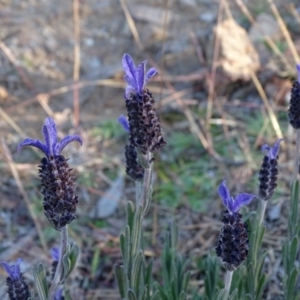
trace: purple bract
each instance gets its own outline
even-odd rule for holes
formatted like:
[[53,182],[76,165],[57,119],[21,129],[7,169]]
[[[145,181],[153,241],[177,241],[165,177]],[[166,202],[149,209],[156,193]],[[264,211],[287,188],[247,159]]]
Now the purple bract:
[[146,66],[147,60],[146,60],[142,62],[136,67],[133,60],[129,54],[124,54],[122,61],[123,68],[125,73],[124,78],[128,85],[126,88],[125,92],[125,96],[128,98],[130,95],[130,93],[134,92],[138,94],[138,95],[142,95],[146,84],[148,80],[157,74],[157,70],[154,68],[150,68],[146,74]]
[[118,121],[122,126],[125,131],[130,132],[130,128],[129,123],[127,119],[124,115],[120,115],[120,118],[119,116]]
[[22,261],[22,259],[20,257],[16,262],[15,264],[10,265],[6,262],[2,262],[0,263],[7,273],[11,279],[17,280],[21,279],[20,276],[21,276],[20,269],[20,264]]
[[300,64],[298,64],[296,65],[297,73],[297,80],[300,85]]
[[57,132],[55,123],[53,119],[48,116],[45,120],[42,130],[43,136],[44,134],[45,143],[40,142],[42,141],[31,139],[32,138],[27,138],[17,146],[17,151],[21,151],[23,147],[28,146],[32,146],[37,148],[41,150],[46,156],[48,158],[52,156],[53,157],[60,155],[61,151],[72,141],[78,141],[82,146],[82,139],[77,135],[69,135],[65,137],[59,142],[58,141]]
[[271,159],[276,159],[279,151],[280,142],[284,140],[282,139],[278,139],[275,143],[273,147],[268,146],[267,144],[262,146],[262,151],[266,152],[266,153],[270,160]]
[[50,253],[52,260],[57,261],[59,261],[60,251],[61,250],[57,247],[53,247],[50,249]]
[[241,208],[241,207],[250,203],[252,199],[256,197],[255,195],[244,193],[237,195],[235,199],[231,196],[228,189],[226,185],[226,181],[224,179],[223,181],[219,187],[218,192],[219,190],[219,194],[222,199],[224,204],[230,213],[234,213],[238,212]]

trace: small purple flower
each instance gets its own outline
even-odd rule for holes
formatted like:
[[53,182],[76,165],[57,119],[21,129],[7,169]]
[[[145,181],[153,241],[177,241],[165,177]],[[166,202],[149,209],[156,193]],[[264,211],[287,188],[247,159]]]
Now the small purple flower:
[[235,199],[231,196],[228,189],[226,185],[226,181],[224,179],[223,181],[219,187],[218,192],[219,190],[219,194],[222,199],[224,204],[228,210],[230,214],[234,213],[239,212],[239,211],[243,205],[244,206],[248,204],[252,201],[252,199],[256,197],[255,195],[244,193],[237,195]]
[[296,65],[297,73],[297,80],[300,85],[300,64],[298,64]]
[[53,261],[59,261],[60,253],[60,249],[57,247],[52,247],[50,250],[50,254]]
[[20,265],[22,261],[23,260],[19,258],[16,262],[17,263],[9,265],[7,262],[1,262],[0,265],[4,268],[8,275],[6,279],[6,283],[8,287],[8,291],[7,292],[10,300],[18,300],[29,299],[30,295],[28,286],[23,277],[21,272],[20,271]]
[[61,152],[70,142],[74,141],[78,141],[82,146],[82,139],[77,135],[69,135],[65,137],[59,142],[58,141],[57,132],[55,123],[53,119],[48,116],[45,120],[42,130],[45,139],[45,143],[40,142],[42,141],[31,139],[32,138],[27,138],[22,142],[18,145],[17,149],[18,153],[23,147],[28,146],[32,146],[37,148],[41,150],[45,154],[47,158],[52,157],[58,156]]
[[128,85],[126,88],[125,95],[127,99],[132,91],[133,91],[139,95],[141,96],[146,85],[148,80],[157,74],[157,70],[154,68],[150,68],[148,72],[146,74],[146,68],[147,60],[146,60],[142,62],[136,67],[132,58],[129,54],[124,54],[122,61],[123,68],[125,73],[124,78]]
[[61,300],[64,298],[62,296],[63,292],[63,288],[60,288],[56,293],[54,299],[55,300]]
[[10,265],[6,262],[2,262],[0,263],[3,268],[4,268],[7,273],[9,277],[15,280],[19,280],[21,275],[20,269],[20,265],[22,261],[22,260],[20,257],[16,262],[15,264]]
[[120,117],[118,119],[119,124],[121,124],[124,130],[128,132],[130,132],[130,130],[129,123],[127,119],[124,115],[120,115]]
[[284,140],[282,139],[278,139],[275,143],[273,147],[268,146],[267,144],[263,145],[261,149],[262,149],[262,151],[266,153],[270,160],[271,159],[276,159],[279,151],[280,142]]

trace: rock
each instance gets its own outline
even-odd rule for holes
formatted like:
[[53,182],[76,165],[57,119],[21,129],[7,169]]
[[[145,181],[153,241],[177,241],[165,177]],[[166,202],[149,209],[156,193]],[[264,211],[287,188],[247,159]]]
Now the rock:
[[266,13],[261,13],[257,18],[255,24],[251,26],[250,30],[249,31],[249,37],[252,42],[257,42],[257,41],[261,42],[265,40],[265,36],[267,36],[271,38],[280,38],[281,34],[281,31],[277,22],[274,17]]
[[202,13],[199,16],[200,20],[205,22],[209,23],[215,20],[217,16],[217,15],[216,11],[206,11]]

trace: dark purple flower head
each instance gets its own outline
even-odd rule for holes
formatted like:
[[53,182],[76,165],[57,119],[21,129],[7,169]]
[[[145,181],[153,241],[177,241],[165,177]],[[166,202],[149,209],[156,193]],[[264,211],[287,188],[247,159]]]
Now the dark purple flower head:
[[10,278],[14,280],[20,280],[21,278],[20,265],[22,261],[22,260],[20,257],[16,262],[15,264],[10,265],[6,262],[2,262],[0,263],[1,265],[5,270]]
[[224,179],[223,181],[219,187],[218,192],[219,190],[219,194],[222,199],[224,204],[228,210],[230,214],[238,212],[241,208],[241,207],[246,205],[250,203],[256,196],[251,194],[245,193],[244,193],[237,195],[235,199],[231,196],[228,189],[226,185],[226,181]]
[[50,254],[53,261],[59,261],[60,253],[60,249],[57,247],[52,247],[50,250]]
[[271,147],[266,144],[262,146],[262,151],[266,153],[266,156],[268,156],[270,160],[271,159],[276,159],[279,151],[280,142],[284,140],[282,139],[278,139],[275,143],[273,147]]
[[32,138],[27,138],[17,146],[17,151],[21,151],[23,147],[28,146],[32,146],[37,148],[41,150],[45,154],[47,158],[59,156],[61,152],[69,143],[73,141],[78,141],[82,145],[82,139],[77,135],[71,135],[64,137],[59,143],[58,141],[57,132],[55,123],[53,119],[48,116],[45,120],[42,130],[44,137],[45,143],[40,142],[42,141],[31,139]]
[[125,131],[130,132],[130,128],[129,123],[127,119],[124,115],[120,115],[120,118],[119,116],[118,121],[122,126]]
[[150,68],[148,72],[146,74],[146,66],[147,60],[146,60],[142,62],[136,67],[133,60],[129,54],[124,54],[122,61],[123,68],[125,73],[124,78],[128,85],[126,88],[125,95],[126,98],[129,98],[132,91],[137,94],[141,96],[146,85],[148,80],[157,74],[157,70],[154,68]]

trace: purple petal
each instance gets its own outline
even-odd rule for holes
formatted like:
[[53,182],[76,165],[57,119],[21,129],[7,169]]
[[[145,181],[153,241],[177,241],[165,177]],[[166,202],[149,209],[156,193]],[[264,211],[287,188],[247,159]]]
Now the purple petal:
[[24,147],[28,146],[32,146],[37,148],[44,152],[47,157],[49,154],[49,150],[48,152],[47,146],[38,140],[34,140],[29,138],[27,138],[19,144],[17,148],[17,152],[21,151],[23,148]]
[[135,79],[136,78],[132,78],[128,76],[125,74],[124,77],[124,79],[128,85],[130,87],[134,90],[137,90],[138,89]]
[[59,261],[60,251],[58,247],[52,247],[50,250],[50,254],[52,259],[55,261]]
[[296,65],[297,73],[297,80],[300,85],[300,64],[298,64]]
[[49,117],[48,116],[45,120],[44,127],[43,125],[42,132],[43,132],[47,148],[48,148],[49,154],[49,155],[53,155],[55,154],[54,152],[56,147],[57,141],[57,132],[55,123],[53,119]]
[[130,99],[132,95],[132,93],[136,90],[131,86],[130,85],[126,87],[125,90],[125,95],[124,93],[125,99]]
[[283,139],[278,139],[275,143],[273,147],[268,146],[267,144],[262,146],[262,151],[267,152],[267,156],[271,159],[276,159],[279,151],[280,143]]
[[136,71],[136,78],[135,76],[137,88],[137,93],[140,95],[142,95],[145,84],[145,77],[146,65],[147,61],[145,59],[145,61],[140,63]]
[[20,257],[16,262],[15,264],[10,265],[6,262],[2,262],[0,263],[7,273],[9,277],[16,280],[20,279],[20,274],[21,276],[20,269],[20,264],[22,261],[22,259]]
[[147,73],[146,76],[146,82],[153,77],[158,73],[156,69],[154,68],[150,68]]
[[61,300],[62,298],[63,288],[60,288],[56,293],[54,299],[55,300]]
[[227,206],[231,204],[229,203],[232,202],[229,191],[226,185],[226,181],[224,179],[223,181],[219,187],[218,191],[221,198],[222,198],[224,204],[228,209],[229,207]]
[[237,195],[233,205],[232,212],[238,212],[241,208],[241,207],[246,205],[253,201],[251,200],[257,196],[250,194],[246,193],[242,193],[242,194]]
[[65,137],[56,145],[54,153],[55,155],[59,155],[66,146],[70,143],[74,141],[78,141],[81,146],[83,142],[82,141],[81,137],[78,135],[69,135]]
[[122,126],[125,130],[125,131],[130,132],[130,129],[129,124],[127,118],[123,115],[121,115],[118,119],[118,121]]
[[[135,74],[136,68],[133,60],[129,54],[124,54],[122,59],[122,63],[126,78],[131,82],[135,82]],[[127,79],[125,79],[126,81],[127,83]],[[128,83],[130,84],[129,81]]]

